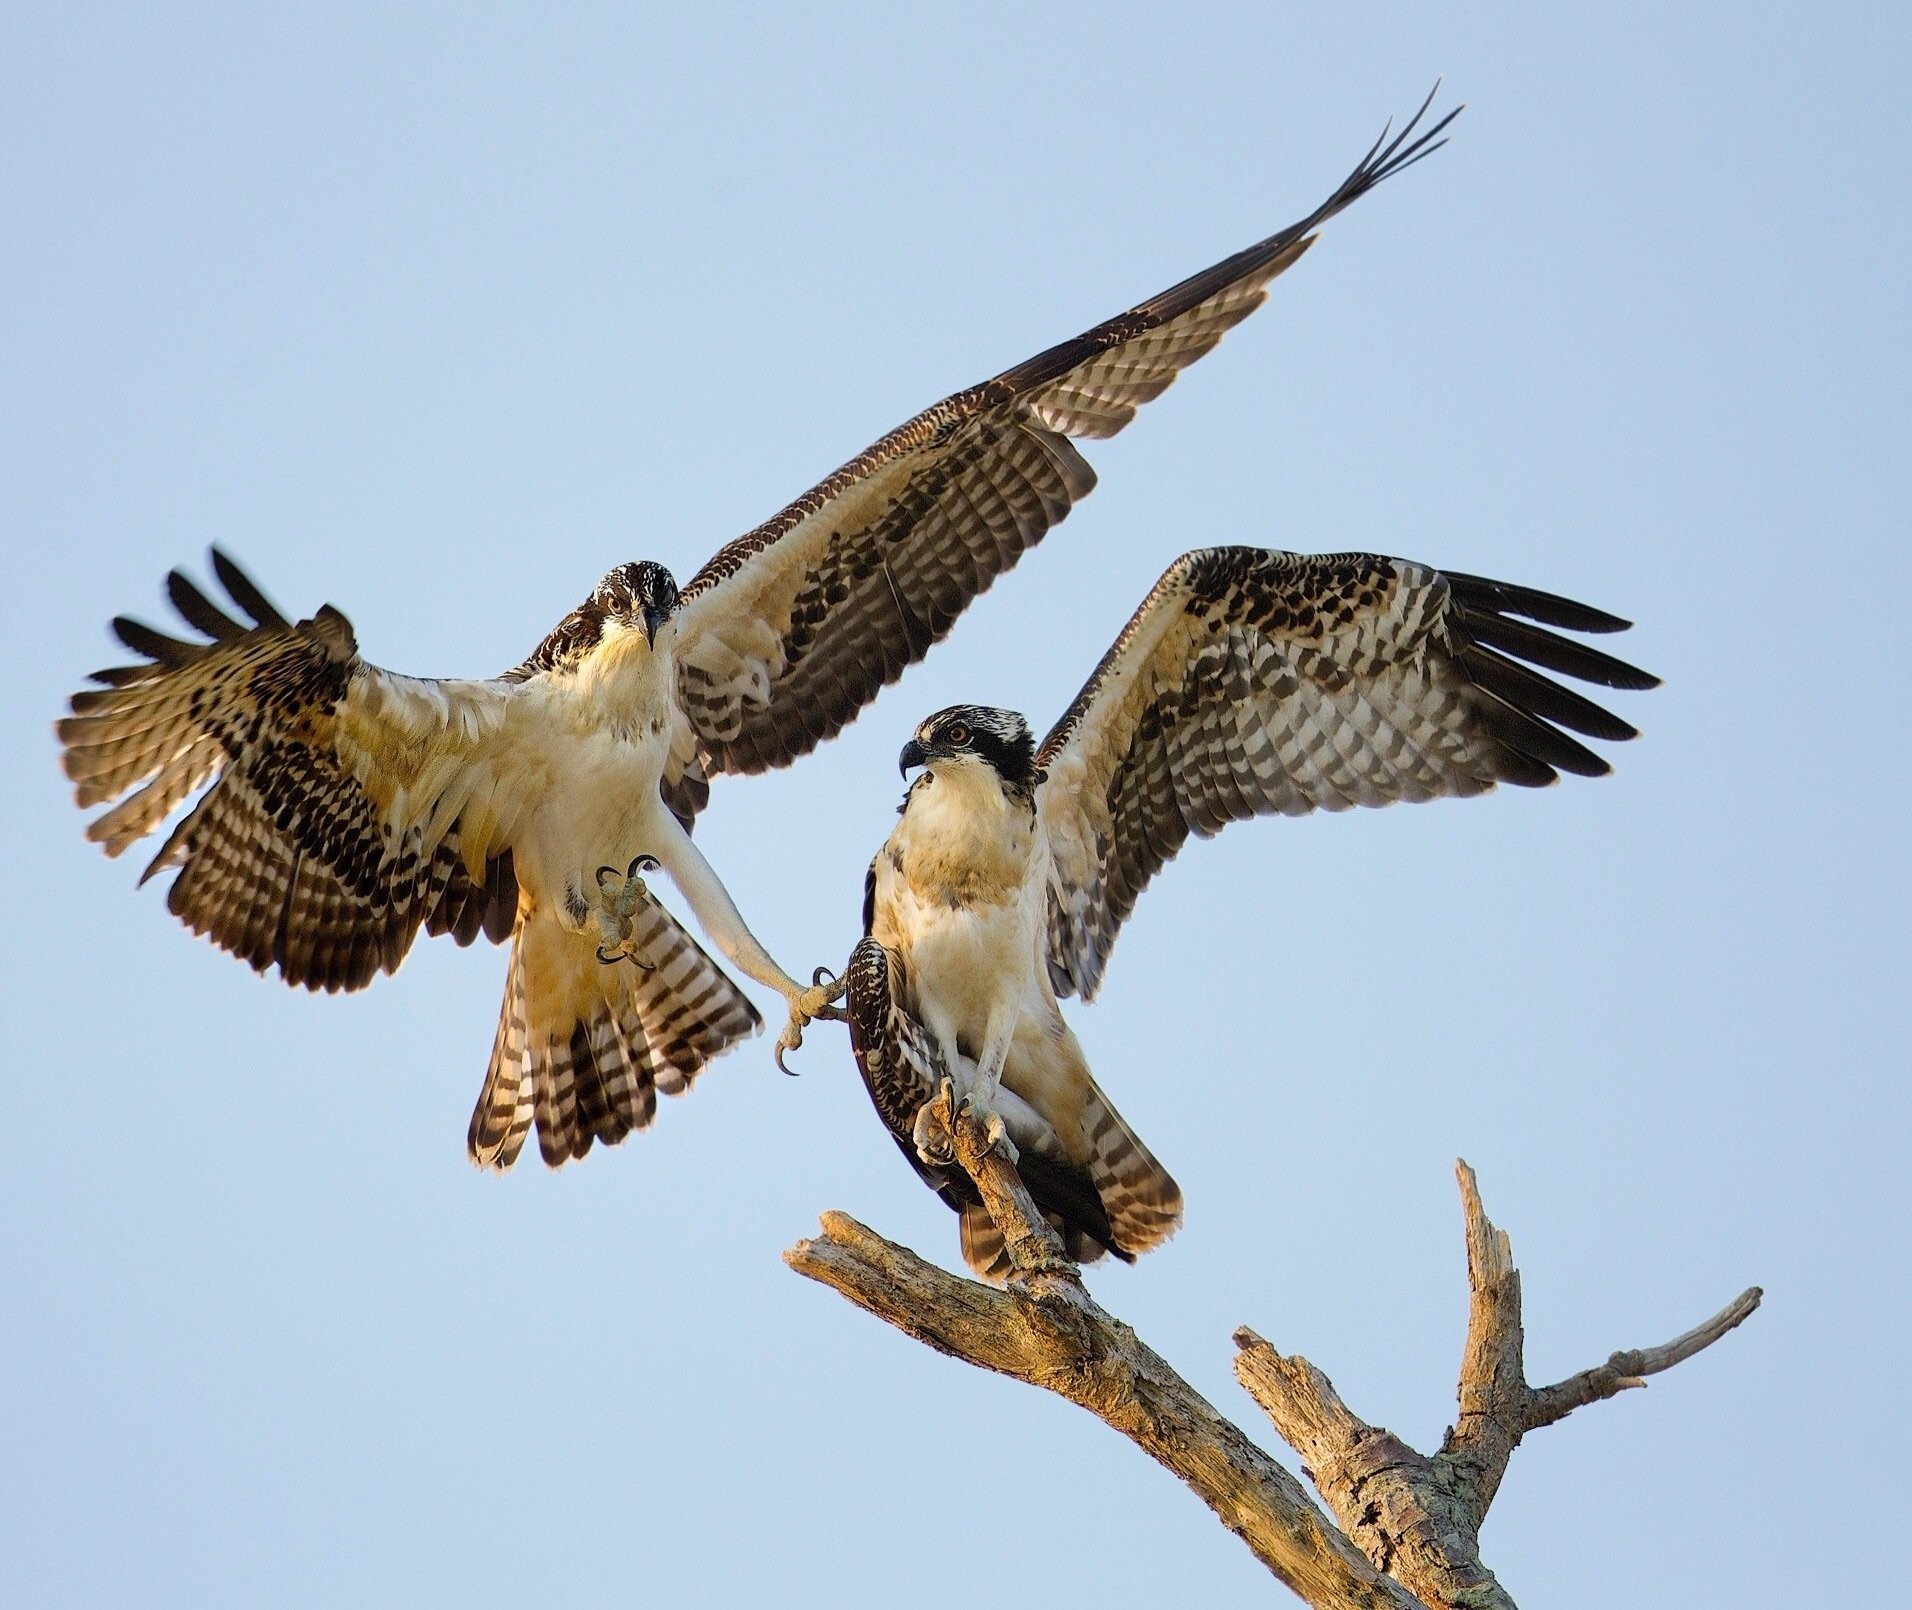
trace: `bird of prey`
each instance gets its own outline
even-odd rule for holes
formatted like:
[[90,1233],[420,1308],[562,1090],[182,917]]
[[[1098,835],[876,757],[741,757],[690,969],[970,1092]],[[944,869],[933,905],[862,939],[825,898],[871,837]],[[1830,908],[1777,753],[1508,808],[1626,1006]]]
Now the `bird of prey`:
[[1606,633],[1629,623],[1555,595],[1369,554],[1301,555],[1241,546],[1188,552],[1164,573],[1039,749],[1019,713],[965,704],[924,720],[900,754],[903,773],[922,767],[866,880],[864,930],[846,973],[852,1046],[877,1113],[923,1177],[960,1215],[964,1258],[981,1275],[1002,1274],[1002,1244],[949,1143],[955,1103],[968,1104],[1018,1164],[1028,1188],[1077,1257],[1135,1257],[1172,1233],[1182,1212],[1179,1189],[1098,1090],[1057,999],[1095,996],[1117,934],[1149,881],[1186,841],[1247,817],[1482,794],[1500,782],[1530,787],[1610,768],[1572,734],[1624,741],[1635,729],[1543,671],[1620,689],[1649,689],[1658,679],[1559,632]]
[[355,989],[397,966],[418,932],[513,939],[505,1006],[468,1142],[475,1161],[508,1168],[535,1120],[542,1155],[553,1166],[650,1123],[657,1091],[682,1092],[707,1060],[759,1026],[750,1003],[648,894],[639,873],[656,862],[674,879],[709,938],[743,971],[782,992],[792,1009],[777,1060],[835,993],[797,984],[759,946],[688,834],[714,776],[782,767],[833,735],[946,633],[966,607],[1093,488],[1094,475],[1070,438],[1111,436],[1264,299],[1269,283],[1307,250],[1319,225],[1439,145],[1453,111],[1417,135],[1427,102],[1396,138],[1379,141],[1328,199],[1302,220],[1105,323],[923,411],[711,559],[681,591],[659,564],[620,566],[517,668],[491,680],[435,681],[399,676],[361,660],[347,618],[329,606],[295,625],[226,556],[214,554],[214,570],[247,621],[236,620],[177,571],[167,585],[177,611],[210,642],[186,641],[121,618],[114,628],[144,662],[98,673],[58,729],[80,806],[112,804],[87,830],[112,855],[149,833],[209,782],[147,871],[176,870],[167,904],[190,926],[264,971],[312,989]]

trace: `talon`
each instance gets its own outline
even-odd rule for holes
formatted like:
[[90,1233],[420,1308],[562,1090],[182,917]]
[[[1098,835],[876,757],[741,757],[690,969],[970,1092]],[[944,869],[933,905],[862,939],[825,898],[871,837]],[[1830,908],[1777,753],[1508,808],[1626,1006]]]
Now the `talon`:
[[656,971],[656,964],[652,963],[635,953],[627,950],[614,951],[601,944],[596,951],[596,958],[601,964],[611,965],[621,961],[627,961],[633,964],[639,971],[647,976]]
[[1007,1133],[1006,1125],[999,1112],[991,1110],[983,1128],[984,1137],[988,1147],[996,1151],[1013,1166],[1019,1162],[1020,1153]]
[[604,891],[607,886],[607,879],[617,879],[619,875],[613,866],[606,864],[598,868],[596,874],[596,883],[600,891]]
[[912,1140],[918,1156],[926,1163],[935,1167],[949,1167],[956,1159],[953,1136],[947,1117],[954,1091],[951,1083],[946,1077],[942,1082],[937,1095],[920,1107],[913,1125]]

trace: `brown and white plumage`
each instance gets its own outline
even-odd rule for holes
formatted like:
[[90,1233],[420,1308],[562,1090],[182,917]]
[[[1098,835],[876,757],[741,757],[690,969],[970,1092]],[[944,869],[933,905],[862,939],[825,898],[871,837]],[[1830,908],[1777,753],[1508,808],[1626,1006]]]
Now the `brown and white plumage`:
[[[1070,438],[1110,436],[1264,299],[1269,283],[1313,244],[1313,229],[1437,146],[1452,113],[1416,136],[1426,104],[1396,139],[1379,141],[1339,188],[1306,218],[1119,316],[918,414],[705,564],[658,624],[657,675],[633,676],[631,633],[610,653],[605,604],[589,598],[517,669],[491,681],[419,681],[363,664],[344,617],[329,608],[296,626],[280,616],[228,559],[213,562],[250,626],[234,620],[176,573],[168,586],[176,608],[213,641],[193,644],[123,621],[120,635],[150,663],[103,674],[107,687],[79,694],[60,734],[82,805],[114,803],[90,831],[115,854],[211,783],[149,870],[176,869],[168,904],[190,925],[264,970],[313,988],[352,989],[397,966],[418,931],[498,939],[540,914],[583,944],[579,856],[623,866],[620,846],[658,855],[723,953],[791,1003],[783,1049],[828,993],[796,984],[757,943],[687,835],[714,776],[783,766],[840,730],[1095,484]],[[619,986],[542,991],[528,979],[522,1021],[506,1009],[499,1046],[526,1037],[516,1063],[497,1064],[472,1132],[474,1155],[504,1167],[516,1153],[528,1104],[552,1162],[623,1133],[650,1110],[639,1093],[593,1128],[557,1090],[596,1088],[575,1070],[578,1046],[624,1044],[635,1020]],[[755,1021],[729,981],[699,998],[707,1019],[668,1025],[692,1044],[722,1048]],[[661,800],[680,832],[551,803],[625,797]],[[593,1067],[607,1091],[640,1084],[631,1052],[621,1072]],[[696,947],[675,928],[658,944],[686,956]]]
[[1188,553],[1167,569],[1038,751],[1036,805],[1051,857],[1045,952],[1048,975],[1058,994],[1093,998],[1118,931],[1145,885],[1191,834],[1209,837],[1231,820],[1483,793],[1498,783],[1548,785],[1563,771],[1593,777],[1611,768],[1572,734],[1618,742],[1636,735],[1632,726],[1543,674],[1548,670],[1617,689],[1649,689],[1658,679],[1551,629],[1607,634],[1629,623],[1554,595],[1368,554],[1307,555],[1223,546]]
[[329,606],[294,624],[226,556],[215,552],[213,566],[246,621],[234,619],[177,571],[167,581],[172,604],[210,641],[190,642],[122,618],[116,631],[145,661],[99,673],[58,727],[65,767],[83,807],[116,801],[87,827],[110,856],[123,852],[204,786],[145,872],[175,871],[167,904],[187,925],[256,968],[313,990],[353,990],[396,968],[420,931],[513,941],[506,1001],[469,1145],[476,1161],[501,1168],[513,1162],[535,1116],[545,1160],[557,1164],[649,1123],[657,1090],[681,1091],[709,1059],[761,1026],[753,1006],[647,891],[634,894],[631,945],[643,965],[602,965],[591,919],[595,867],[652,855],[692,894],[704,865],[659,793],[669,719],[667,603],[637,595],[653,583],[675,598],[667,573],[636,565],[614,572],[525,665],[494,680],[440,681],[403,677],[364,662],[345,616]]
[[938,403],[895,429],[772,518],[718,552],[683,590],[678,664],[683,717],[672,764],[692,791],[718,772],[754,773],[789,763],[841,729],[859,709],[945,635],[963,610],[1094,487],[1095,475],[1070,439],[1110,437],[1266,299],[1269,284],[1313,245],[1313,231],[1392,175],[1438,148],[1453,111],[1416,136],[1426,103],[1397,137],[1378,141],[1343,183],[1310,215],[1108,321]]
[[969,1182],[939,1157],[931,1098],[947,1076],[972,1104],[994,1112],[1011,1143],[1037,1163],[1031,1191],[1080,1248],[1100,1246],[1132,1255],[1168,1235],[1180,1216],[1180,1193],[1107,1105],[1060,1013],[1057,998],[1096,993],[1117,933],[1146,885],[1187,839],[1251,816],[1480,794],[1502,781],[1530,787],[1610,769],[1572,734],[1623,741],[1634,728],[1541,672],[1549,670],[1618,689],[1651,688],[1658,679],[1556,631],[1616,632],[1626,621],[1553,595],[1367,554],[1312,556],[1234,546],[1186,553],[1161,577],[1040,749],[1017,713],[956,705],[925,719],[901,755],[905,770],[923,765],[866,886],[865,933],[847,976],[853,1044],[877,1112],[927,1180],[963,1215],[966,1256],[983,1273],[996,1270]]
[[[1108,1252],[1129,1263],[1171,1235],[1182,1217],[1180,1188],[1121,1118],[1090,1076],[1074,1037],[1060,1019],[1037,1010],[1018,1034],[996,1103],[1025,1184],[1077,1262],[1094,1262]],[[955,1073],[917,1014],[920,1009],[909,973],[909,949],[892,930],[860,940],[846,969],[848,1014],[854,1055],[877,1113],[918,1175],[959,1215],[960,1244],[965,1260],[980,1276],[999,1281],[1007,1271],[1001,1238],[966,1172],[955,1162],[925,1159],[913,1138],[918,1115]]]

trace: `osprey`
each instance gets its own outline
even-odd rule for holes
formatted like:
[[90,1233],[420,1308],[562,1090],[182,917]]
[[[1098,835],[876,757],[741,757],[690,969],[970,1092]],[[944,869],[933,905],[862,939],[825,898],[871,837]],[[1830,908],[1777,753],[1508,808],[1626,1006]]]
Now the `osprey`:
[[1110,1252],[1127,1260],[1160,1243],[1180,1222],[1180,1190],[1096,1087],[1057,999],[1095,996],[1118,931],[1149,881],[1187,839],[1251,816],[1482,794],[1501,782],[1530,787],[1610,769],[1571,733],[1615,741],[1636,735],[1630,725],[1532,666],[1618,689],[1650,689],[1656,677],[1550,629],[1604,634],[1629,623],[1554,595],[1368,554],[1309,555],[1224,546],[1184,554],[1163,574],[1039,750],[1022,715],[964,704],[930,715],[900,753],[903,772],[922,767],[866,880],[864,930],[846,973],[852,1046],[874,1106],[919,1173],[960,1213],[963,1255],[980,1275],[1001,1275],[1002,1243],[948,1142],[955,1101],[983,1117],[1078,1260]]
[[682,1092],[708,1059],[760,1026],[750,1003],[646,892],[639,873],[654,861],[670,874],[719,950],[790,1003],[778,1059],[841,986],[798,986],[759,945],[688,835],[714,775],[780,768],[833,735],[945,634],[965,608],[1094,487],[1094,475],[1069,438],[1111,436],[1264,299],[1269,283],[1310,247],[1314,228],[1437,147],[1453,112],[1415,137],[1426,103],[1395,139],[1384,137],[1310,216],[1121,315],[922,412],[713,557],[681,592],[658,564],[620,566],[518,668],[492,680],[434,681],[396,675],[361,660],[347,619],[330,606],[294,625],[221,553],[212,565],[246,621],[236,620],[177,571],[167,581],[173,605],[210,642],[188,642],[121,618],[115,631],[145,662],[98,673],[57,729],[80,806],[112,803],[87,834],[117,855],[210,782],[146,872],[176,869],[168,908],[221,946],[308,989],[353,989],[396,967],[419,931],[513,940],[504,1011],[468,1142],[475,1161],[508,1168],[535,1119],[545,1161],[555,1165],[650,1123],[657,1091]]

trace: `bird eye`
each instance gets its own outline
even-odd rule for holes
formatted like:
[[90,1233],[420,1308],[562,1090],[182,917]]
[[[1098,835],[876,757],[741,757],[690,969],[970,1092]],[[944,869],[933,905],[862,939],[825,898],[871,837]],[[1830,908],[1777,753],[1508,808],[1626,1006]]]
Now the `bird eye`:
[[970,732],[966,725],[959,723],[946,729],[944,736],[945,742],[953,746],[961,746],[969,742]]

